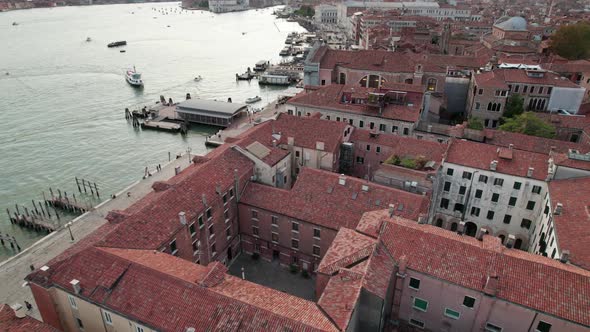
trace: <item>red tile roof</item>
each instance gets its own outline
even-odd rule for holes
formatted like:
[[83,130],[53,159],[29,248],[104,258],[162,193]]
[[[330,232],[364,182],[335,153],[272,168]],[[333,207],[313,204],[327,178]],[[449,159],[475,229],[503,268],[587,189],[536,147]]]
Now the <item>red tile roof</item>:
[[336,235],[329,248],[318,266],[317,272],[325,274],[332,274],[336,272],[341,268],[346,268],[371,255],[377,242],[376,240],[366,236],[347,228],[341,228]]
[[363,274],[344,268],[339,271],[338,275],[331,277],[326,286],[318,302],[318,304],[330,317],[341,331],[346,330],[353,312],[356,308],[362,286],[363,278]]
[[544,154],[548,154],[552,147],[556,148],[552,151],[563,153],[567,153],[569,149],[576,149],[583,153],[590,152],[590,146],[578,143],[575,143],[559,140],[533,136],[523,134],[497,130],[485,129],[485,143],[505,147],[509,147],[511,143],[515,149],[522,150]]
[[525,84],[536,84],[559,87],[575,88],[579,88],[579,86],[555,73],[547,71],[543,71],[544,75],[541,77],[534,77],[527,75],[527,71],[522,69],[496,69],[490,72],[484,72],[475,76],[478,86],[488,87],[487,86],[507,89],[507,85],[516,83]]
[[335,327],[314,303],[221,273],[216,279],[220,281],[210,286],[206,281],[213,274],[226,269],[218,262],[206,267],[200,266],[170,255],[150,250],[126,250],[93,247],[82,251],[44,272],[39,270],[28,277],[30,281],[46,287],[61,287],[74,295],[70,282],[74,278],[80,281],[81,291],[77,296],[123,315],[136,322],[158,330],[185,331],[189,326],[201,331],[251,330],[256,331],[274,331],[288,329],[295,331],[336,331]]
[[280,145],[288,145],[288,137],[293,137],[295,146],[316,150],[316,142],[324,142],[324,151],[335,153],[339,150],[340,145],[343,141],[344,131],[350,126],[345,123],[319,119],[312,117],[302,117],[294,116],[284,113],[280,113],[277,119],[268,121],[240,135],[246,143],[255,140],[267,146],[272,146],[273,139]]
[[454,140],[451,145],[447,153],[446,162],[452,163],[484,170],[490,170],[490,163],[494,160],[498,161],[496,172],[515,176],[526,177],[529,166],[534,168],[532,178],[543,181],[546,179],[548,172],[548,161],[549,157],[547,154],[543,154],[520,150],[514,150],[512,159],[504,159],[499,156],[499,147],[491,145],[461,140]]
[[[364,181],[356,178],[345,176],[346,185],[338,184],[339,175],[335,173],[303,167],[296,182],[291,190],[273,188],[255,183],[249,183],[241,199],[240,203],[249,205],[336,230],[342,227],[355,228],[364,212],[381,209],[391,204],[395,204],[399,214],[409,219],[417,220],[420,215],[427,213],[429,202],[427,197]],[[363,184],[369,187],[368,193],[362,190]],[[286,202],[278,205],[277,202]]]
[[[29,316],[28,315],[22,318],[17,318],[15,312],[9,305],[5,304],[0,304],[0,331],[5,332],[32,332],[30,331],[39,332],[57,332],[60,331],[51,326],[35,319]],[[23,305],[24,309],[24,304],[20,304]]]
[[391,280],[393,272],[395,268],[395,262],[389,254],[383,244],[379,243],[368,260],[368,264],[363,282],[363,288],[384,300],[387,300],[387,291],[391,285]]
[[343,93],[355,94],[356,98],[367,99],[369,92],[382,92],[382,90],[345,85],[340,85],[334,84],[332,85],[324,86],[314,91],[306,92],[302,92],[289,100],[288,104],[338,111],[397,120],[414,123],[419,120],[422,103],[422,93],[410,92],[407,95],[406,105],[399,105],[389,104],[383,109],[382,114],[376,109],[364,104],[341,103]]
[[100,242],[99,246],[138,249],[157,249],[183,227],[178,220],[178,212],[185,211],[187,220],[193,220],[207,208],[202,204],[195,204],[195,202],[202,202],[202,194],[206,196],[208,206],[212,205],[215,200],[221,200],[220,196],[216,191],[217,185],[224,189],[230,187],[234,182],[234,170],[238,170],[238,176],[242,176],[252,171],[252,162],[240,153],[234,150],[229,146],[222,146],[210,153],[208,162],[193,165],[178,175],[169,180],[170,188],[160,192],[151,192],[132,207],[134,214],[118,225],[116,230]]
[[500,245],[499,239],[486,235],[482,241],[429,225],[423,225],[397,217],[389,218],[386,211],[378,211],[387,222],[380,239],[397,262],[404,258],[407,264],[407,268],[455,284],[478,291],[483,291],[488,276],[497,276],[497,284],[496,297],[511,302],[587,326],[590,326],[590,272],[555,260],[514,249],[508,249]]
[[561,214],[553,216],[557,242],[561,251],[566,250],[570,251],[570,261],[574,264],[590,270],[590,246],[588,242],[590,238],[590,202],[588,201],[590,197],[590,177],[561,180],[554,180],[549,183],[549,191],[554,210],[557,203],[563,204],[563,208]]
[[[556,165],[566,167],[578,169],[588,171],[590,171],[590,161],[575,159],[570,158],[568,153],[553,153],[552,156]],[[589,149],[585,147],[586,151]]]

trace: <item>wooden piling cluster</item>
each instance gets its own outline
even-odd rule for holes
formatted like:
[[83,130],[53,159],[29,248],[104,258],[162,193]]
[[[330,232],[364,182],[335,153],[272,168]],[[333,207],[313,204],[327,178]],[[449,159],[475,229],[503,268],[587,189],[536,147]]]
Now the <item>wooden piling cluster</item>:
[[18,251],[21,251],[21,247],[20,246],[14,237],[8,234],[4,234],[0,233],[0,244],[5,247],[7,244],[10,245],[11,248]]
[[[76,197],[73,193],[72,197],[68,197],[67,192],[63,191],[63,195],[61,189],[57,189],[56,195],[50,187],[49,189],[51,197],[45,200],[46,204],[54,208],[57,208],[66,211],[74,213],[83,213],[89,209],[78,202]],[[94,189],[91,189],[93,193],[94,195]],[[97,189],[95,193],[98,193]]]
[[16,211],[12,212],[7,207],[6,211],[9,217],[10,223],[38,231],[43,231],[49,233],[55,231],[59,226],[60,218],[57,212],[54,209],[53,215],[55,215],[58,221],[58,226],[51,219],[51,213],[49,210],[49,206],[40,202],[35,203],[34,199],[33,202],[34,208],[30,210],[26,207],[15,204]]

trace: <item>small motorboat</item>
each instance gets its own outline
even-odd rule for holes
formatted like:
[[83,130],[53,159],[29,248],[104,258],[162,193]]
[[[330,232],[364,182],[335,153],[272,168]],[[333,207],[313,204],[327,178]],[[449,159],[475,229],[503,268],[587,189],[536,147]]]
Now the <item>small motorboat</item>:
[[135,67],[134,65],[133,69],[128,69],[126,72],[126,81],[131,85],[135,87],[143,87],[143,82],[141,78],[141,74],[136,71]]
[[12,24],[13,26],[17,26],[19,24],[17,22],[13,22]]
[[91,37],[87,37],[86,40],[86,42],[91,42],[92,41]]
[[253,97],[247,98],[245,102],[248,104],[256,103],[257,102],[261,100],[261,97],[257,96]]
[[124,53],[127,51],[123,49],[119,51],[121,52],[119,53]]
[[115,41],[117,42],[112,42],[107,45],[110,48],[114,47],[123,46],[127,44],[127,42],[125,41]]
[[202,77],[200,75],[196,77],[195,76],[194,80],[197,81],[197,82],[202,80]]

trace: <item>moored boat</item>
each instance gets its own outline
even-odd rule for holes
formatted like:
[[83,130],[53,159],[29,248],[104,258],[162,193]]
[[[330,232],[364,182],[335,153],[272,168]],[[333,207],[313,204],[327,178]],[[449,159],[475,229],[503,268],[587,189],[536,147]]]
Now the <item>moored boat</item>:
[[261,100],[261,97],[257,96],[253,97],[247,98],[245,102],[248,104],[256,103],[257,102]]
[[110,48],[114,47],[123,46],[127,44],[127,42],[125,41],[115,41],[117,42],[112,42],[107,45]]

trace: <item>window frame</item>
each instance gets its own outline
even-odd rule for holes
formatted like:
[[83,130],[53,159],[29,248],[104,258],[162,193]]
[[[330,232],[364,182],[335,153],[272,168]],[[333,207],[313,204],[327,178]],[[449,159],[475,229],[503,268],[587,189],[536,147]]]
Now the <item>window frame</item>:
[[113,323],[111,313],[105,310],[103,310],[103,319],[105,323],[105,324],[109,325],[113,325]]
[[[420,286],[421,280],[417,278],[411,277],[410,276],[410,280],[408,286],[408,287],[415,290],[419,290],[420,288]],[[414,281],[414,280],[418,282],[418,283],[417,287],[412,286],[412,281]]]
[[71,307],[75,309],[78,309],[77,302],[76,303],[76,298],[73,296],[68,294],[68,300],[70,304]]
[[[460,318],[461,314],[461,312],[459,311],[457,311],[447,307],[444,308],[443,314],[444,316],[452,319],[457,320]],[[457,313],[456,317],[447,313],[449,311],[451,311]]]
[[484,327],[484,331],[491,332],[502,332],[503,330],[503,328],[499,326],[489,322],[490,321],[487,321],[485,326]]
[[[467,295],[465,295],[463,300],[462,302],[462,306],[472,309],[474,308],[476,303],[477,299]],[[473,302],[471,306],[466,305],[465,302],[469,299],[473,300]]]
[[[535,328],[535,332],[550,332],[552,327],[552,324],[546,322],[541,320],[539,320],[537,324],[537,327]],[[539,329],[539,325],[543,324],[541,323],[548,325],[548,329]]]
[[[425,328],[425,323],[422,321],[418,320],[414,318],[410,318],[410,320],[408,321],[410,325],[414,326],[418,328],[423,329]],[[417,322],[419,324],[417,324],[413,322]]]
[[[414,297],[412,303],[412,308],[423,312],[427,312],[428,307],[429,303],[428,301],[418,297]],[[425,303],[425,308],[420,308],[422,307],[417,306],[416,302],[417,300]]]

